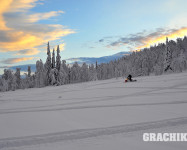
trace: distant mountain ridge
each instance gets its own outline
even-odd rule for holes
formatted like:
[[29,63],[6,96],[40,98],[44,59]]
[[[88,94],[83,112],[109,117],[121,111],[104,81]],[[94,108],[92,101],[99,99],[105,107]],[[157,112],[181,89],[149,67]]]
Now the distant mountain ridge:
[[[78,62],[76,63],[81,64],[85,62],[87,64],[95,64],[97,60],[98,65],[99,64],[103,63],[107,63],[111,61],[116,59],[116,60],[122,57],[130,54],[132,52],[120,52],[113,55],[100,57],[83,57],[75,58],[65,59],[67,64],[73,64],[74,62]],[[21,68],[21,71],[25,71],[26,72],[28,68],[28,66],[31,66],[31,71],[34,72],[35,72],[36,68],[36,65],[34,64],[28,64],[26,65],[13,66],[8,69],[16,70],[16,68]]]
[[126,55],[128,55],[131,53],[129,52],[120,52],[118,53],[113,55],[100,57],[84,57],[74,58],[66,59],[67,63],[71,64],[75,62],[78,62],[76,63],[80,64],[84,62],[88,64],[95,64],[97,60],[98,64],[103,63],[107,63],[111,61],[112,60],[118,59]]

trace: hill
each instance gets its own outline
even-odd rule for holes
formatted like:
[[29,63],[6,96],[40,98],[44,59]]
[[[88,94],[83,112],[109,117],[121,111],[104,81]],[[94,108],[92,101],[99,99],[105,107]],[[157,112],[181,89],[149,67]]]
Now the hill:
[[118,80],[114,79],[66,85],[55,87],[36,88],[30,89],[5,92],[1,93],[0,98],[0,149],[4,149],[9,150],[13,149],[26,150],[49,150],[53,149],[58,150],[96,150],[133,149],[143,150],[147,149],[158,150],[174,150],[178,149],[182,150],[186,150],[187,142],[173,142],[171,147],[170,142],[143,142],[142,137],[143,133],[153,133],[157,132],[166,133],[182,133],[186,132],[187,124],[187,98],[187,79],[186,81],[187,72],[182,73],[158,76],[141,77],[135,78],[139,81],[131,83],[124,83],[124,79],[120,78]]

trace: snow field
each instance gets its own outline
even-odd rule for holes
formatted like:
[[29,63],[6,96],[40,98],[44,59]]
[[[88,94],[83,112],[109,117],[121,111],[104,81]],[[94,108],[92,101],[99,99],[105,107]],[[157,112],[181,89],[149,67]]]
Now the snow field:
[[120,78],[100,81],[91,82],[52,87],[38,88],[5,92],[0,94],[0,149],[46,149],[64,149],[81,149],[79,150],[88,149],[90,150],[95,149],[126,149],[186,149],[187,143],[147,143],[142,141],[142,136],[143,132],[186,132],[187,126],[187,72],[183,73],[158,76],[138,77],[138,82],[128,83],[124,83],[124,79]]

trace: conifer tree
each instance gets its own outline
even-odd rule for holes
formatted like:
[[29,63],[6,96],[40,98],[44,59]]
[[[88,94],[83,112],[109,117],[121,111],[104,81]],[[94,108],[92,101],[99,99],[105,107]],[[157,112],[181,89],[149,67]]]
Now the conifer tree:
[[20,68],[16,68],[16,73],[15,74],[16,80],[15,78],[17,87],[18,90],[21,86],[21,81]]
[[47,83],[45,84],[49,85],[50,83],[50,79],[49,75],[52,67],[51,62],[51,55],[49,43],[48,41],[47,50],[47,56],[48,54],[45,65],[46,73],[46,81]]
[[31,66],[28,66],[28,77],[31,77]]
[[52,68],[55,68],[55,50],[53,48],[52,59]]
[[60,49],[58,44],[57,48],[57,52],[56,61],[56,68],[59,72],[61,66],[61,62]]
[[165,56],[164,70],[166,73],[168,70],[172,70],[171,65],[172,56],[170,47],[169,46],[168,38],[166,36],[166,43]]
[[[43,87],[45,82],[45,76],[43,63],[41,59],[40,58],[40,62],[39,59],[36,63],[36,74],[35,72],[36,80],[35,78],[36,84],[35,82],[37,88],[38,87]],[[49,82],[49,80],[51,78],[47,78]]]

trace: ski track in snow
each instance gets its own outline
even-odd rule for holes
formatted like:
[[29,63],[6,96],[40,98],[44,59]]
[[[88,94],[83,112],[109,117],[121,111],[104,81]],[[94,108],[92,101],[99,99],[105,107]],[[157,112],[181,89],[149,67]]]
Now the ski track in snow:
[[150,106],[169,105],[176,104],[174,105],[179,104],[187,104],[187,101],[173,101],[169,102],[165,102],[151,103],[143,103],[127,104],[121,104],[105,105],[98,105],[82,106],[77,106],[67,107],[55,108],[51,108],[35,109],[24,109],[26,110],[22,109],[22,110],[19,109],[15,110],[17,109],[12,109],[0,111],[0,115],[4,114],[17,113],[35,112],[39,112],[54,111],[72,110],[81,109],[86,109],[103,108],[107,108],[118,107],[122,107],[139,106]]
[[[180,89],[178,90],[183,89],[187,91],[187,88],[180,88],[180,86],[182,86],[187,85],[187,82],[185,82],[181,84],[177,84],[169,87],[134,87],[136,86],[131,87],[127,87],[123,86],[119,87],[111,87],[97,88],[97,90],[101,90],[118,89],[126,89],[124,88],[131,89],[152,89],[150,90],[145,91],[141,92],[138,92],[126,95],[121,95],[124,96],[131,96],[142,95],[146,95],[146,93],[150,93],[152,92],[164,90],[169,89],[177,89],[175,90]],[[23,102],[24,101],[35,101],[33,102],[42,101],[51,101],[54,99],[40,100],[35,100],[27,99],[29,100],[9,99],[11,100],[4,99],[0,99],[0,102],[6,102],[19,101]],[[87,87],[82,88],[84,89],[74,90],[68,90],[62,91],[62,89],[60,89],[61,91],[59,92],[63,93],[67,93],[65,92],[72,93],[80,91],[90,91],[94,89],[90,89]],[[100,97],[94,97],[90,98],[85,98],[87,99],[98,98],[102,98]],[[81,99],[86,99],[84,98],[77,98],[74,100]],[[73,100],[71,99],[63,99],[63,101],[68,100]],[[106,83],[101,83],[103,84],[99,84],[99,85],[108,84]],[[98,85],[96,84],[89,87],[95,86]],[[55,93],[58,93],[58,91],[55,91]],[[111,83],[115,83],[117,82],[113,82]],[[107,83],[109,84],[112,82]],[[28,90],[30,89],[25,89]],[[40,92],[39,94],[41,94]],[[48,93],[49,95],[49,92]]]
[[[12,109],[0,109],[0,115],[4,114],[15,113],[35,112],[50,111],[57,111],[68,110],[79,109],[98,108],[120,107],[135,106],[139,106],[152,105],[156,106],[157,105],[178,104],[187,104],[187,101],[173,101],[167,102],[149,103],[122,104],[108,105],[97,105],[79,106],[65,107],[61,107],[59,108],[59,106],[65,106],[77,104],[84,104],[96,102],[109,101],[115,101],[118,99],[131,97],[144,96],[157,95],[157,93],[153,93],[151,92],[156,92],[168,89],[178,89],[180,86],[187,85],[187,83],[185,82],[181,84],[177,84],[169,87],[152,88],[154,89],[143,91],[145,92],[138,92],[130,94],[121,95],[117,96],[110,96],[100,97],[82,98],[76,98],[75,100],[81,99],[86,99],[86,100],[75,102],[74,102],[59,104],[33,107],[29,107]],[[187,91],[179,91],[181,92],[176,92],[177,94],[180,93],[186,93]],[[55,108],[56,105],[58,108]],[[185,89],[187,88],[183,88],[181,89]],[[51,107],[55,107],[53,108],[49,108]],[[166,93],[165,91],[164,94]],[[158,93],[161,94],[163,93]],[[92,100],[87,100],[90,99]],[[171,93],[173,93],[172,91]],[[35,99],[34,101],[36,101]],[[64,99],[63,100],[64,102]]]
[[178,126],[185,125],[187,125],[187,117],[182,117],[180,118],[175,118],[162,120],[158,121],[148,122],[139,123],[122,125],[109,127],[102,128],[84,129],[75,130],[71,131],[67,131],[55,133],[51,133],[39,135],[21,137],[17,137],[2,139],[0,139],[0,149],[12,148],[15,147],[28,146],[41,144],[48,143],[61,142],[71,140],[76,140],[101,136],[108,135],[119,134],[123,134],[128,133],[141,131],[145,130],[162,128]]

